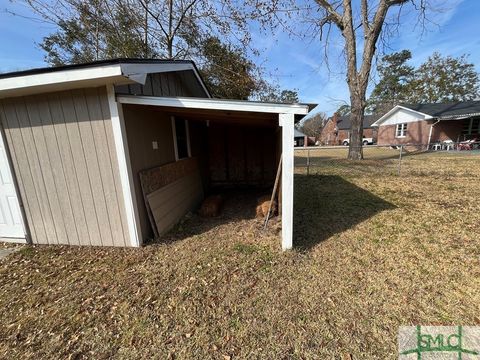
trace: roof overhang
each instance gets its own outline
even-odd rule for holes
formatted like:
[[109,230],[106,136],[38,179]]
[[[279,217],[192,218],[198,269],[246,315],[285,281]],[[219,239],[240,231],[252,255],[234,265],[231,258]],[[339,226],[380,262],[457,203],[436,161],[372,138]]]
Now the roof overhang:
[[145,84],[147,74],[152,73],[183,71],[192,70],[202,87],[208,97],[211,97],[194,64],[190,62],[153,63],[138,63],[134,62],[130,63],[103,64],[95,66],[77,67],[67,67],[57,70],[53,68],[49,71],[28,73],[30,72],[19,73],[9,77],[8,75],[0,78],[0,98],[19,96],[31,95],[42,92],[48,92],[89,87],[100,86],[108,84],[121,85],[134,83]]
[[452,115],[442,116],[437,119],[440,121],[459,120],[460,120],[468,119],[474,117],[479,117],[480,115],[479,111],[475,113],[471,113],[458,115]]
[[426,119],[432,119],[434,118],[430,115],[414,110],[411,109],[407,107],[399,105],[396,105],[389,111],[381,117],[370,126],[374,127],[378,127],[392,115],[401,109],[406,110],[406,111],[416,113],[420,115]]
[[210,99],[200,98],[174,97],[160,97],[146,96],[122,95],[117,97],[117,102],[125,104],[156,106],[179,108],[202,109],[246,112],[284,114],[295,114],[304,115],[308,113],[309,109],[308,105],[302,104],[285,104],[249,101],[237,100]]

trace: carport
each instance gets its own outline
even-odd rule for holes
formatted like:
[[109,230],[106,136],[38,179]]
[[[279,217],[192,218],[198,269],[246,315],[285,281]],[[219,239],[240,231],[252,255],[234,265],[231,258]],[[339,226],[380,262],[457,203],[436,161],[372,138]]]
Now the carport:
[[[172,183],[179,184],[183,181],[183,189],[176,189],[176,185],[162,183],[159,187],[170,188],[157,198],[164,204],[166,198],[176,196],[179,200],[171,201],[169,207],[162,212],[174,213],[180,207],[177,218],[183,216],[186,209],[195,205],[195,201],[184,204],[186,198],[197,199],[211,188],[216,186],[233,187],[261,186],[272,188],[278,164],[281,158],[281,190],[279,196],[279,207],[282,224],[282,249],[290,249],[292,245],[293,217],[293,201],[294,131],[295,115],[305,115],[308,111],[308,106],[297,104],[284,104],[204,98],[163,97],[128,95],[117,95],[115,108],[111,108],[112,118],[118,117],[122,125],[123,137],[127,151],[127,159],[129,178],[133,195],[132,200],[137,231],[139,240],[148,237],[148,215],[145,209],[146,201],[139,178],[150,168],[144,161],[150,156],[146,152],[157,151],[155,158],[170,150],[172,142],[177,169],[170,167],[169,171],[175,175],[161,173],[160,177],[170,177]],[[198,159],[198,177],[203,189],[199,189],[191,179],[197,176],[194,172],[186,174],[183,169],[190,166],[187,162],[188,157]],[[187,140],[183,151],[179,145],[179,123],[184,128]],[[191,180],[181,180],[182,176]]]

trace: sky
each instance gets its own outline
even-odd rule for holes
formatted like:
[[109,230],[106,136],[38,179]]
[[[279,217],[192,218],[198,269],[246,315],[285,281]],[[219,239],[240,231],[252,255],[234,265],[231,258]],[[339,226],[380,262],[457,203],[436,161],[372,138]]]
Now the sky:
[[[271,74],[271,79],[277,81],[281,88],[297,90],[302,102],[319,104],[315,111],[322,111],[330,115],[341,105],[349,102],[349,95],[345,77],[343,57],[340,52],[343,40],[335,34],[332,38],[332,44],[328,49],[329,58],[328,67],[324,59],[324,48],[319,39],[304,40],[290,37],[281,30],[266,34],[252,28],[253,45],[260,50],[260,55],[255,61],[265,68],[266,74]],[[480,38],[478,34],[478,24],[480,20],[480,0],[432,0],[441,4],[441,11],[431,14],[432,23],[427,26],[427,32],[422,32],[416,24],[416,18],[412,8],[405,10],[402,25],[397,34],[390,39],[388,52],[409,49],[413,56],[411,64],[417,66],[423,62],[435,51],[445,55],[459,56],[463,54],[469,54],[469,59],[480,71]],[[43,59],[44,55],[37,45],[44,37],[55,30],[54,26],[33,20],[31,14],[19,5],[8,0],[0,0],[0,72],[7,72],[47,66]],[[20,12],[24,17],[10,15],[9,11]],[[302,22],[297,20],[299,28],[303,26]]]

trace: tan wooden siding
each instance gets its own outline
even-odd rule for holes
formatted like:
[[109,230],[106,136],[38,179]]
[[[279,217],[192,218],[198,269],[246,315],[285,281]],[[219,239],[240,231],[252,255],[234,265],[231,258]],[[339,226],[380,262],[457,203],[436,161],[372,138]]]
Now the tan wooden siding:
[[163,234],[169,230],[189,211],[193,209],[199,204],[203,197],[203,191],[200,173],[197,167],[195,171],[155,191],[147,196],[157,228],[159,235]]
[[[125,124],[131,165],[136,198],[138,207],[140,224],[142,235],[144,239],[151,238],[153,235],[149,221],[140,182],[139,175],[140,171],[174,162],[175,158],[172,127],[170,116],[165,113],[154,108],[149,108],[144,106],[124,105],[123,110]],[[152,142],[157,141],[158,149],[153,149]]]
[[128,246],[129,244],[124,203],[121,191],[119,169],[113,139],[112,127],[105,88],[92,88],[33,96],[0,100],[0,118],[12,156],[12,160],[33,242],[39,244],[99,245],[106,246]]

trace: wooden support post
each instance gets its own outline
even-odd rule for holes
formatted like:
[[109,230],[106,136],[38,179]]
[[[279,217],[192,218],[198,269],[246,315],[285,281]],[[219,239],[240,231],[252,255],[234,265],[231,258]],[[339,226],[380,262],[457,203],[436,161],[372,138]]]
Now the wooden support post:
[[285,250],[291,249],[293,245],[293,210],[294,196],[293,192],[294,180],[294,114],[279,114],[279,124],[282,128],[282,178],[281,176],[282,184],[282,249]]

